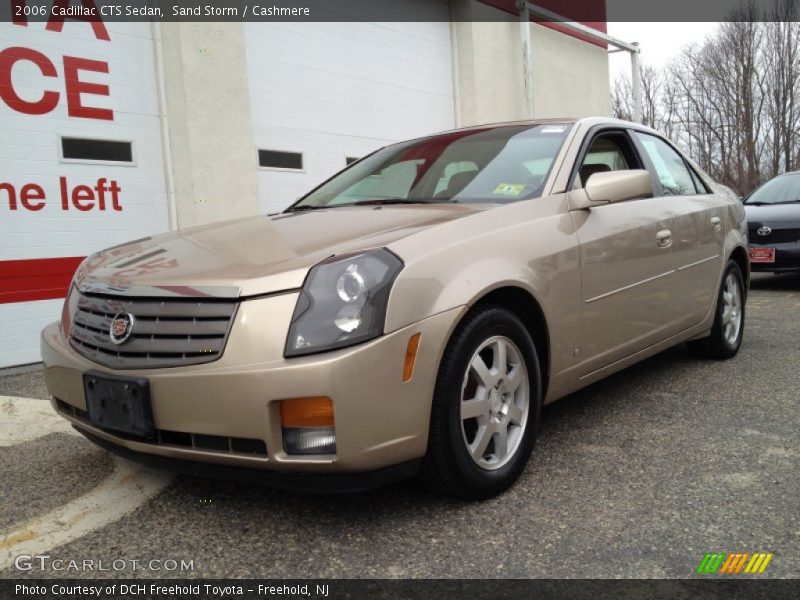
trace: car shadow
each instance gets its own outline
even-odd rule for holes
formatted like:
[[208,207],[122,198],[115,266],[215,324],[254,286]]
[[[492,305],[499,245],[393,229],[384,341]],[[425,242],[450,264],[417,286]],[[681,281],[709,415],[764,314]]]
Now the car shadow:
[[783,273],[778,275],[769,273],[756,273],[751,275],[751,281],[750,286],[751,290],[780,291],[800,291],[800,273]]

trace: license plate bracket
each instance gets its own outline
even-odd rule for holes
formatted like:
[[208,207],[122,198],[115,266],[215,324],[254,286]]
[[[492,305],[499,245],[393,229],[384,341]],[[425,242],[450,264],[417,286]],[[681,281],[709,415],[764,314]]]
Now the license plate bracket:
[[143,438],[152,438],[156,433],[151,405],[149,381],[144,377],[110,376],[98,371],[87,371],[83,376],[83,381],[87,410],[90,422],[100,428]]
[[775,263],[776,248],[765,248],[761,247],[759,248],[750,248],[750,263]]

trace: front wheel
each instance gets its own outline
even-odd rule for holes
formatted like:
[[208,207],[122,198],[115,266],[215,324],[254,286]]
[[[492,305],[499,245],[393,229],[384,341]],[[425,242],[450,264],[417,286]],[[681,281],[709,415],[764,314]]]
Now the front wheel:
[[736,262],[732,260],[727,263],[718,297],[714,324],[708,337],[689,342],[689,347],[697,354],[701,356],[718,359],[726,359],[731,358],[737,354],[742,342],[745,320],[745,308],[746,296],[743,276],[740,268]]
[[458,326],[447,346],[438,373],[432,408],[428,454],[425,460],[424,475],[429,484],[440,490],[465,499],[485,499],[501,493],[517,479],[529,459],[541,414],[542,379],[536,348],[524,324],[513,312],[501,307],[487,306],[474,311]]

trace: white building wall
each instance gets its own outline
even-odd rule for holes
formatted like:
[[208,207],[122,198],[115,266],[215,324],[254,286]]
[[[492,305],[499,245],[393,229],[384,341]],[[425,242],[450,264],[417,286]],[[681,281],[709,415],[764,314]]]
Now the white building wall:
[[245,64],[245,47],[242,23],[189,23],[166,23],[160,26],[166,116],[175,196],[175,213],[178,229],[207,223],[257,214],[259,209],[250,99]]
[[[450,26],[449,22],[377,23],[340,22],[330,23],[245,24],[245,35],[255,141],[258,148],[302,153],[304,170],[300,172],[260,168],[259,175],[261,207],[267,212],[277,212],[345,166],[345,157],[360,157],[388,143],[455,127]],[[446,12],[446,4],[434,5]],[[406,5],[412,11],[415,2]]]
[[529,114],[525,99],[522,24],[517,20],[495,20],[499,10],[476,0],[453,0],[454,15],[460,20],[453,24],[458,62],[456,83],[458,91],[460,125],[465,126],[531,118],[606,116],[611,115],[608,58],[606,49],[549,27],[534,23],[530,24],[531,66],[533,85],[533,115]]
[[565,117],[611,116],[608,54],[607,49],[541,25],[531,24],[531,44],[533,59],[533,70],[534,110],[536,118]]
[[[17,193],[18,209],[11,210],[8,194],[0,189],[0,261],[81,257],[106,247],[167,230],[168,226],[159,115],[149,23],[106,23],[110,41],[97,39],[90,24],[67,20],[61,32],[45,30],[45,23],[31,23],[27,26],[0,23],[0,50],[19,46],[43,54],[56,69],[57,77],[46,77],[31,61],[18,61],[11,70],[13,86],[22,99],[33,103],[46,91],[59,92],[59,102],[53,111],[42,115],[23,114],[0,100],[0,182],[12,184]],[[40,361],[38,333],[48,323],[59,319],[62,301],[53,299],[18,302],[0,301],[0,367]],[[63,56],[107,62],[108,73],[80,70],[80,81],[109,85],[109,95],[81,93],[82,105],[113,110],[113,121],[68,116]],[[60,159],[60,136],[133,141],[133,164],[106,164],[89,161],[68,161]],[[71,206],[65,211],[61,203],[60,177],[66,177],[69,192],[79,185],[94,187],[100,178],[118,182],[120,211],[114,210],[106,193],[106,207],[80,211]],[[19,189],[31,183],[41,186],[47,197],[43,209],[31,212],[19,205]]]

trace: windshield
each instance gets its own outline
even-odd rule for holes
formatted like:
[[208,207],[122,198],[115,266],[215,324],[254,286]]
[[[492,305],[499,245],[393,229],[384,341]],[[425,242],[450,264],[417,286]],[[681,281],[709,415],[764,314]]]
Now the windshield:
[[749,205],[768,204],[786,204],[800,202],[800,174],[793,174],[791,175],[785,175],[774,178],[755,190],[746,200],[745,204]]
[[529,125],[488,127],[455,132],[393,145],[380,150],[345,170],[297,202],[288,211],[368,204],[457,202],[462,203],[507,203],[540,196],[557,154],[572,124]]

